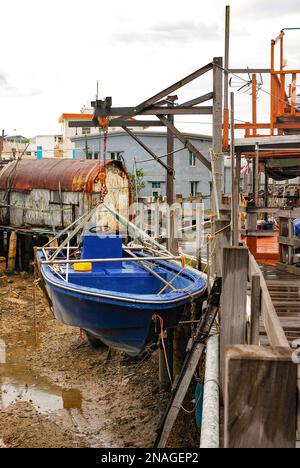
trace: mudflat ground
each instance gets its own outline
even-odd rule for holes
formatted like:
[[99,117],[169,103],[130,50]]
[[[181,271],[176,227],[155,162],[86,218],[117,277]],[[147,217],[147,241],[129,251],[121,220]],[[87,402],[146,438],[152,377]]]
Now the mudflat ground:
[[[158,382],[158,356],[156,352],[138,362],[128,364],[120,354],[91,348],[87,342],[81,338],[78,330],[63,326],[55,320],[41,291],[33,285],[33,278],[27,275],[15,275],[0,281],[0,448],[27,447],[39,448],[54,447],[114,447],[118,448],[131,447],[152,447],[156,434],[156,429],[168,402],[168,394],[159,390]],[[193,415],[182,413],[179,417],[169,443],[170,447],[198,447],[199,438],[194,423]],[[36,292],[34,301],[34,288]]]

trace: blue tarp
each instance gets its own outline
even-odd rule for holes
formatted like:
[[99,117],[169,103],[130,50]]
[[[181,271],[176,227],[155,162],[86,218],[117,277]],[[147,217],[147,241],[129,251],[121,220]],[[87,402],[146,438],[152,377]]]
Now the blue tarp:
[[293,221],[294,225],[295,235],[298,236],[300,236],[300,219],[296,219]]

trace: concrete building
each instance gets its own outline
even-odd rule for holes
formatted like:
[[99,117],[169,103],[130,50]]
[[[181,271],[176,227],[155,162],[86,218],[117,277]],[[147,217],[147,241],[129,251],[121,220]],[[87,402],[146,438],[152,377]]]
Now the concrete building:
[[9,136],[5,137],[3,141],[3,145],[1,149],[1,155],[2,159],[7,160],[12,160],[18,158],[22,156],[26,150],[30,142],[27,138],[20,135],[16,135],[12,136]]
[[[166,170],[157,162],[126,133],[123,131],[110,131],[108,138],[107,159],[116,159],[123,160],[129,172],[134,173],[136,168],[142,168],[144,171],[144,180],[145,186],[139,193],[139,197],[157,197],[166,195],[166,185],[167,177]],[[174,156],[175,162],[175,193],[184,197],[200,194],[206,195],[210,195],[211,175],[201,162],[196,159],[188,150],[184,148],[182,143],[174,138],[174,145],[176,153]],[[102,135],[97,134],[83,135],[78,135],[70,138],[74,145],[75,153],[75,157],[81,159],[103,159],[102,150]],[[166,155],[167,151],[167,143],[166,132],[159,131],[139,130],[134,133],[158,156]],[[197,148],[209,159],[209,150],[212,145],[212,137],[199,134],[186,134],[193,145]],[[166,158],[162,159],[166,162]]]
[[[86,121],[91,122],[93,118],[93,109],[83,107],[80,113],[63,113],[60,117],[58,122],[61,124],[62,142],[62,149],[64,158],[68,158],[75,159],[76,157],[75,145],[73,141],[73,137],[83,137],[93,135],[100,135],[99,127],[92,128],[72,127],[68,126],[70,122]],[[113,133],[121,131],[121,127],[109,127],[109,133]]]
[[23,157],[24,159],[28,158],[32,159],[33,158],[41,159],[46,158],[63,158],[62,143],[62,135],[38,135],[30,139],[30,142],[25,149],[24,155]]
[[[61,125],[62,139],[63,158],[75,159],[75,146],[73,142],[72,143],[72,138],[76,136],[82,136],[89,135],[95,133],[96,129],[84,128],[75,128],[69,127],[69,122],[76,121],[91,121],[94,115],[87,110],[82,110],[82,112],[77,114],[75,113],[65,113],[60,116],[59,121]],[[99,133],[98,129],[96,133]]]

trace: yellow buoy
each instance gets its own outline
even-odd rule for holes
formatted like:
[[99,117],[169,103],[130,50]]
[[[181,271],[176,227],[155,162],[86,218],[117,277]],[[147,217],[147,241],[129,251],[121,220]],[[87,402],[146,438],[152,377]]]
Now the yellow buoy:
[[85,263],[74,263],[74,271],[79,272],[87,272],[92,271],[92,263],[88,262],[83,262]]

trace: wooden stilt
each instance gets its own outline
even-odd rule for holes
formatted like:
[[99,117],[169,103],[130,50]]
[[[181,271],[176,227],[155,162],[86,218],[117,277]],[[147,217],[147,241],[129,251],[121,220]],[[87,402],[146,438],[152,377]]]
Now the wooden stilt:
[[14,271],[16,264],[17,244],[17,233],[14,231],[13,230],[10,234],[9,244],[8,253],[8,269],[10,272]]
[[170,380],[173,379],[173,332],[169,329],[165,337],[164,342],[160,338],[159,347],[159,380],[160,388],[164,390],[169,391],[172,385]]
[[0,230],[0,257],[1,257],[5,256],[5,252],[4,239],[4,231],[2,230]]

